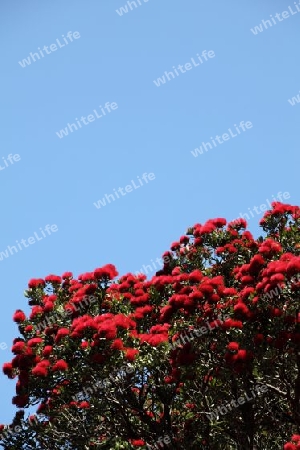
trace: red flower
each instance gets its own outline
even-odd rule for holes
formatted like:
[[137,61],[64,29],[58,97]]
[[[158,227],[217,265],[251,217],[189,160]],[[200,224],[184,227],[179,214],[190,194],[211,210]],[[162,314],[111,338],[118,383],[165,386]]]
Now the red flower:
[[167,376],[164,378],[164,382],[167,384],[170,384],[175,382],[174,378],[171,376]]
[[136,297],[132,297],[130,300],[130,303],[133,305],[138,306],[143,305],[149,301],[149,294],[145,293],[144,294]]
[[44,366],[46,365],[38,364],[32,370],[32,374],[36,376],[42,377],[46,377],[48,373],[47,368]]
[[65,272],[63,273],[61,278],[63,279],[72,278],[73,276],[72,272]]
[[29,397],[26,395],[21,395],[13,397],[12,401],[12,405],[13,404],[20,408],[24,408],[27,405]]
[[12,376],[13,371],[13,367],[11,362],[8,362],[3,364],[2,369],[4,374],[10,377],[11,376]]
[[85,409],[90,408],[90,403],[86,401],[83,401],[79,403],[78,406],[80,408]]
[[222,327],[226,329],[229,328],[237,328],[242,329],[243,327],[243,323],[241,321],[230,319],[228,319],[223,322]]
[[170,247],[172,251],[176,251],[176,250],[180,249],[180,243],[178,242],[173,242],[170,246]]
[[45,302],[44,306],[44,310],[45,312],[49,312],[53,310],[54,308],[54,304],[52,302],[48,301],[46,302]]
[[216,218],[211,220],[211,223],[218,228],[221,228],[226,225],[227,222],[225,218]]
[[112,349],[121,350],[125,347],[124,346],[122,339],[115,339],[111,345],[111,347]]
[[296,446],[295,445],[291,443],[288,443],[284,445],[284,450],[296,450]]
[[287,268],[287,272],[289,276],[293,275],[297,273],[300,273],[300,257],[295,257],[288,263]]
[[30,288],[34,288],[39,286],[44,287],[45,285],[45,281],[42,279],[31,279],[28,283],[28,287]]
[[88,273],[80,274],[78,278],[78,279],[82,281],[91,281],[95,280],[95,277],[93,272],[86,272]]
[[248,357],[247,351],[243,349],[239,349],[241,350],[238,350],[238,352],[236,356],[238,360],[246,360]]
[[36,412],[38,413],[36,414],[39,414],[44,410],[46,409],[46,405],[45,403],[41,403],[38,407]]
[[150,333],[156,333],[154,332],[161,333],[165,333],[169,330],[170,326],[170,324],[165,323],[162,325],[155,325],[150,328]]
[[145,342],[149,343],[151,346],[155,347],[164,342],[168,342],[168,335],[166,334],[141,334],[139,337],[142,343]]
[[247,224],[246,220],[242,218],[239,218],[233,221],[228,224],[228,228],[233,228],[238,229],[245,228],[243,229],[247,228]]
[[125,351],[125,356],[128,361],[134,361],[134,360],[136,356],[139,352],[137,349],[129,348],[128,347]]
[[16,310],[16,311],[13,316],[13,320],[18,323],[21,322],[25,321],[26,317],[25,313],[21,310],[20,309]]
[[202,272],[198,269],[197,269],[193,271],[189,274],[189,280],[192,282],[199,282],[203,277],[203,276]]
[[105,333],[106,339],[111,339],[111,340],[115,339],[117,335],[117,331],[116,326],[112,323],[107,321],[107,322],[100,324],[99,325],[98,329],[99,333]]
[[145,441],[144,441],[140,439],[133,439],[135,440],[131,440],[131,444],[134,446],[141,446],[145,445]]
[[280,283],[284,281],[285,281],[285,276],[281,273],[277,273],[275,274],[270,277],[270,281],[273,282]]
[[135,311],[135,313],[130,316],[134,319],[142,319],[145,315],[145,314],[149,313],[153,310],[153,306],[147,305],[146,306],[140,307],[138,307]]
[[239,344],[236,342],[231,342],[227,345],[227,349],[231,351],[237,351],[239,348]]
[[189,409],[194,409],[196,405],[193,403],[186,403],[185,406]]
[[213,232],[216,228],[216,226],[211,222],[213,221],[207,221],[200,229],[200,233],[201,235],[206,234]]
[[55,341],[58,342],[64,337],[68,335],[69,335],[70,332],[69,329],[65,328],[60,328],[57,333],[56,336]]
[[30,347],[32,347],[39,344],[43,342],[43,339],[38,337],[30,339],[29,338],[27,345]]
[[47,282],[54,283],[61,283],[62,280],[60,276],[54,275],[49,275],[45,277],[45,281]]
[[123,329],[135,328],[136,325],[135,322],[124,315],[122,314],[117,314],[114,318],[114,325],[118,327],[125,328]]
[[12,347],[11,351],[15,354],[19,354],[23,352],[25,348],[25,342],[21,341],[19,341],[15,343]]
[[242,302],[240,300],[234,307],[234,311],[238,313],[240,313],[244,315],[248,316],[250,311],[249,310],[247,306]]
[[36,423],[37,420],[37,416],[35,415],[30,415],[28,418],[28,422],[31,423],[29,422],[35,421]]
[[231,296],[229,297],[237,295],[237,292],[235,288],[225,288],[223,291],[223,295],[227,296]]
[[47,357],[52,354],[53,348],[52,346],[48,345],[43,349],[42,355],[43,353],[43,356]]
[[189,242],[189,237],[187,236],[181,236],[180,239],[180,243],[183,244],[184,244]]
[[58,360],[52,367],[52,371],[66,371],[68,368],[68,364],[63,360]]
[[43,314],[44,311],[42,307],[38,305],[33,307],[30,315],[29,318],[32,319],[39,314]]
[[270,313],[271,317],[281,317],[283,315],[283,311],[281,309],[277,308],[270,308]]
[[108,264],[100,268],[98,268],[94,270],[94,275],[96,279],[108,278],[110,281],[118,275],[118,273],[114,265],[110,264]]
[[254,280],[254,278],[253,277],[249,275],[244,275],[246,276],[242,276],[241,279],[241,283],[245,285],[248,284],[252,283]]

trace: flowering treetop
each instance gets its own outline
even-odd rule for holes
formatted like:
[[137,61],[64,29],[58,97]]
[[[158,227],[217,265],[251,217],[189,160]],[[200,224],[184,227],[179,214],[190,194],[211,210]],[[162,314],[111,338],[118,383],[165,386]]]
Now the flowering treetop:
[[[164,253],[165,266],[148,281],[144,275],[126,274],[117,279],[118,273],[112,263],[74,278],[71,272],[30,280],[25,294],[32,309],[28,318],[19,308],[12,318],[18,325],[20,336],[15,339],[12,347],[13,359],[2,366],[4,374],[17,381],[13,403],[19,409],[10,427],[1,426],[3,448],[88,449],[144,449],[148,448],[183,449],[278,449],[292,450],[299,448],[300,418],[300,236],[300,207],[274,202],[260,223],[266,235],[255,240],[242,218],[229,223],[223,218],[212,219],[203,224],[196,224]],[[24,408],[37,405],[35,423],[24,421]]]

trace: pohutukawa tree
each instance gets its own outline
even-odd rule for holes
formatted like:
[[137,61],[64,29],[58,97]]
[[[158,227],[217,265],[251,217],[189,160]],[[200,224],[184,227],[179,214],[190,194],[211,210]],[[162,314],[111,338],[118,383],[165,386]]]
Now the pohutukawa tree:
[[[18,325],[20,336],[15,339],[12,346],[13,360],[3,365],[3,373],[16,382],[16,395],[12,401],[18,409],[11,425],[2,427],[2,445],[6,450],[19,449],[80,450],[91,449],[141,449],[292,450],[300,447],[300,207],[274,202],[260,223],[265,235],[256,240],[246,228],[246,223],[242,218],[229,223],[223,218],[210,219],[204,224],[195,224],[163,255],[165,266],[148,281],[144,275],[127,274],[117,279],[118,273],[111,263],[74,279],[70,272],[30,280],[25,294],[32,309],[28,318],[21,309],[16,311],[13,318]],[[26,409],[35,405],[37,412],[25,420]]]

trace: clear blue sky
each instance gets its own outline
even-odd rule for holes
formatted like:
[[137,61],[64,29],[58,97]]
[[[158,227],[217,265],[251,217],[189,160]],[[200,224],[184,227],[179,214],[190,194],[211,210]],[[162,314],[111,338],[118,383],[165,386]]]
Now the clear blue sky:
[[[6,342],[9,350],[0,350],[0,363],[11,360],[11,341],[19,335],[11,316],[17,307],[29,312],[23,293],[29,279],[69,271],[77,275],[108,263],[114,263],[121,274],[136,271],[161,255],[189,226],[213,217],[225,217],[232,220],[280,192],[289,192],[288,202],[299,205],[299,144],[300,102],[292,106],[288,101],[300,91],[299,64],[299,42],[300,16],[292,0],[262,2],[210,0],[149,0],[121,15],[115,11],[125,5],[125,0],[2,1],[0,6],[1,76],[1,149],[0,153],[1,219],[0,253],[19,242],[21,249],[0,260],[1,297],[2,303],[0,342]],[[11,404],[15,383],[4,376],[0,377],[1,399],[0,422],[8,422],[16,410]],[[204,142],[225,134],[226,141],[195,157],[190,153]],[[93,204],[120,187],[124,190],[119,199],[98,208]],[[60,139],[56,133],[83,116],[81,127]],[[158,88],[153,81],[172,70],[175,77]],[[249,224],[250,230],[257,236],[257,224],[262,215],[254,212]],[[271,16],[275,18],[271,28],[267,23],[256,35],[250,30]],[[22,61],[39,48],[45,54],[28,65]],[[106,102],[116,103],[118,107],[97,118]],[[137,189],[139,180],[145,172],[156,177]],[[233,130],[242,121],[252,123],[252,127],[238,133]],[[288,5],[293,9],[289,17],[276,19],[274,14],[288,11]],[[200,64],[198,57],[205,50],[215,52]],[[47,224],[57,226],[58,231],[41,234]],[[68,31],[80,33],[71,36],[72,42],[67,37]],[[9,154],[17,155],[11,162],[7,158]]]

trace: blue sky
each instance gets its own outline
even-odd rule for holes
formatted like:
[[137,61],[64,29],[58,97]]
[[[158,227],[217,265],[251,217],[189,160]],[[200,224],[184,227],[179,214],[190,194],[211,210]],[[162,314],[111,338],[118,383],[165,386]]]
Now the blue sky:
[[[8,350],[0,350],[0,364],[11,360],[10,343],[19,334],[11,316],[18,307],[29,312],[23,293],[29,279],[71,271],[77,275],[108,263],[116,264],[120,274],[136,271],[158,257],[193,224],[214,217],[224,217],[231,220],[273,199],[279,192],[286,193],[287,203],[299,204],[299,127],[300,117],[299,40],[300,13],[292,0],[262,2],[207,0],[174,1],[140,0],[124,13],[125,0],[96,1],[16,1],[2,0],[0,8],[0,37],[2,58],[0,179],[2,212],[0,252],[7,252],[0,262],[2,308],[0,342],[7,343]],[[2,375],[0,379],[1,397],[0,423],[8,423],[16,410],[11,404],[15,383]],[[224,141],[196,157],[191,152],[225,133]],[[249,219],[249,228],[256,236],[259,231],[257,224],[263,213],[258,208]],[[57,134],[78,118],[80,124],[61,139]],[[118,191],[120,196],[103,205],[105,196]],[[164,84],[156,85],[165,72],[174,72]],[[138,184],[144,173],[153,174],[151,180]],[[260,21],[270,19],[274,18],[272,26]],[[44,56],[34,56],[39,47]],[[101,199],[103,204],[98,208],[93,204]],[[249,129],[238,124],[251,122]],[[7,248],[18,245],[17,251]],[[206,56],[211,50],[215,57]]]

